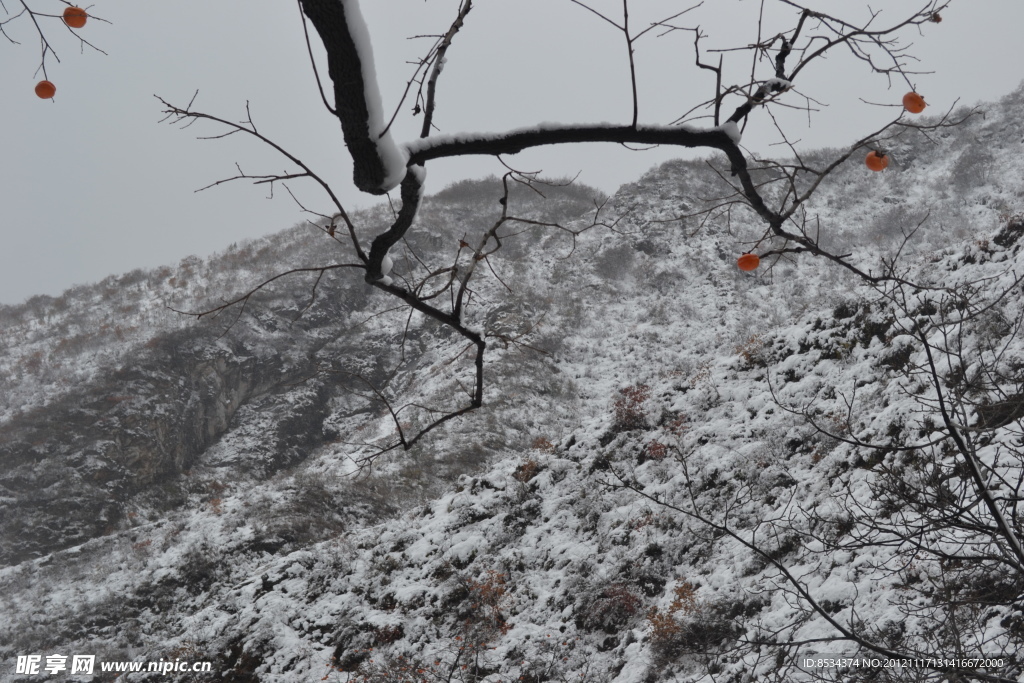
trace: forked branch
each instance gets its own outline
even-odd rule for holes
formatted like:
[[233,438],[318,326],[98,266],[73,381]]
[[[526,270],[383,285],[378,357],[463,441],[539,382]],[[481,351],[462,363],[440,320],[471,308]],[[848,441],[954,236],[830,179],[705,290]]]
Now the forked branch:
[[[221,182],[243,178],[269,184],[286,179],[311,178],[321,186],[338,210],[327,231],[331,234],[338,218],[346,224],[354,253],[365,269],[364,281],[453,330],[475,347],[477,375],[469,407],[438,420],[429,429],[482,404],[484,336],[466,326],[463,316],[477,262],[482,260],[493,269],[486,244],[501,245],[500,227],[511,219],[505,206],[500,220],[484,234],[467,267],[456,261],[447,268],[428,268],[420,281],[390,278],[391,250],[404,241],[418,216],[425,184],[425,167],[431,160],[471,155],[503,156],[539,146],[592,142],[701,148],[719,151],[729,160],[727,181],[741,199],[766,225],[766,237],[782,244],[764,255],[810,253],[831,260],[868,282],[899,279],[895,269],[876,275],[856,267],[845,254],[831,253],[796,218],[821,181],[869,140],[881,138],[896,121],[863,139],[820,171],[808,191],[798,192],[797,174],[812,171],[801,164],[783,171],[788,186],[782,205],[770,207],[763,186],[754,181],[746,152],[740,146],[739,127],[759,108],[770,106],[791,89],[794,78],[809,64],[830,54],[835,48],[848,48],[874,66],[876,54],[886,55],[896,66],[876,70],[902,73],[903,48],[897,41],[901,31],[927,21],[947,4],[933,0],[908,19],[877,29],[877,13],[862,25],[846,22],[786,0],[782,2],[798,10],[793,30],[762,40],[759,32],[757,43],[737,49],[754,51],[756,67],[762,55],[772,53],[770,78],[725,86],[722,61],[716,67],[701,61],[699,28],[695,29],[696,66],[716,73],[713,96],[708,100],[718,124],[726,94],[750,92],[719,127],[702,128],[680,125],[641,125],[634,54],[636,41],[655,29],[678,30],[671,22],[699,4],[635,32],[631,27],[632,15],[629,0],[622,0],[621,23],[579,0],[571,0],[623,33],[626,43],[632,95],[632,115],[628,124],[541,125],[492,134],[434,135],[437,100],[437,84],[455,37],[459,34],[472,7],[472,0],[461,0],[455,19],[418,63],[416,73],[405,90],[418,81],[417,109],[424,114],[419,139],[397,147],[390,138],[391,122],[384,122],[367,29],[356,0],[298,0],[301,9],[324,43],[335,103],[327,109],[339,120],[353,165],[355,185],[362,191],[379,195],[399,186],[401,202],[388,229],[377,234],[364,252],[354,227],[328,183],[297,158],[259,133],[250,116],[241,124],[164,102],[167,116],[176,121],[210,120],[228,128],[226,135],[242,132],[268,144],[302,170],[289,174],[251,175],[243,173]],[[399,446],[408,447],[418,439],[400,432]],[[451,296],[448,308],[439,304],[445,291]],[[508,181],[506,176],[504,200],[508,200]]]

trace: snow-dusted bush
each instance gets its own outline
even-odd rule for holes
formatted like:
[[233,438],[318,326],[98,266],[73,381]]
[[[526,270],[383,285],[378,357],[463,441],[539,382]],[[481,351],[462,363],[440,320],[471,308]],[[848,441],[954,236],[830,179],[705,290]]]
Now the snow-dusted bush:
[[613,636],[635,622],[642,611],[643,599],[630,584],[621,582],[601,583],[586,591],[578,598],[575,608],[575,623],[578,628],[585,631],[602,631]]
[[650,396],[650,387],[645,384],[635,384],[619,390],[619,395],[614,400],[614,413],[613,432],[622,432],[648,428],[648,410],[646,403]]

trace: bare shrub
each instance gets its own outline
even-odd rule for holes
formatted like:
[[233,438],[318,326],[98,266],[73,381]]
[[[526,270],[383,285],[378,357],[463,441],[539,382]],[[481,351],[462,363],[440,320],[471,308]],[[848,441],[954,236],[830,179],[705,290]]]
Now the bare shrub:
[[613,431],[620,432],[649,428],[647,411],[645,404],[650,396],[650,387],[645,384],[637,384],[621,389],[614,405],[614,420]]
[[738,628],[731,618],[736,609],[724,601],[703,601],[696,598],[696,587],[687,581],[683,581],[673,589],[674,599],[667,609],[661,610],[655,607],[649,610],[647,617],[651,627],[651,647],[655,665],[662,667],[686,655],[712,653],[725,641],[734,640],[738,634]]
[[587,631],[601,631],[613,635],[629,625],[640,612],[643,603],[641,598],[627,583],[611,583],[585,594],[577,607],[576,625],[579,629]]

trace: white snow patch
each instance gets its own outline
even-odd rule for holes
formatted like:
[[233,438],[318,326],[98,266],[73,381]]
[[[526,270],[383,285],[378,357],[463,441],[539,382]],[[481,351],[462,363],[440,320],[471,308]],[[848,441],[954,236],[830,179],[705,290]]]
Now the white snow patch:
[[770,88],[775,89],[787,89],[792,87],[792,83],[786,79],[778,78],[771,78],[764,82],[764,85]]
[[736,122],[732,121],[728,121],[714,129],[719,130],[725,133],[735,144],[739,144],[742,138],[742,135]]

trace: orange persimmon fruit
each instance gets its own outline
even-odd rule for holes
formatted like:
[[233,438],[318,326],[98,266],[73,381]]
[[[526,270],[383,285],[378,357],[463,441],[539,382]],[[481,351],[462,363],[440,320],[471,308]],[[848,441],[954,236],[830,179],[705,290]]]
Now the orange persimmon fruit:
[[760,258],[755,254],[751,253],[747,253],[740,256],[737,261],[737,265],[740,270],[749,272],[757,269],[760,263]]
[[871,151],[866,157],[865,162],[868,168],[873,171],[882,171],[889,165],[890,160],[888,155],[877,151]]
[[922,112],[927,105],[923,97],[915,92],[909,92],[904,96],[902,101],[904,107],[908,112],[916,114]]
[[46,99],[54,97],[56,90],[55,85],[51,82],[47,80],[43,80],[35,85],[35,93],[39,98]]
[[82,28],[86,23],[88,15],[85,10],[79,7],[69,6],[63,11],[63,20],[70,28]]

